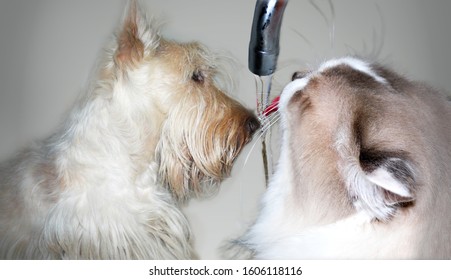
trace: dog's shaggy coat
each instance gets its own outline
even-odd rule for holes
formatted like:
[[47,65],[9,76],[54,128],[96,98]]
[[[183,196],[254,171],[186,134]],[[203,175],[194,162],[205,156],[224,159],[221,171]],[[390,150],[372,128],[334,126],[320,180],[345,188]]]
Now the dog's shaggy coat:
[[131,1],[112,47],[108,49],[96,83],[76,106],[59,130],[48,139],[35,145],[0,166],[0,259],[188,259],[194,257],[189,225],[178,204],[191,197],[207,192],[229,174],[233,161],[259,125],[255,117],[246,109],[228,96],[215,85],[216,65],[214,56],[198,43],[181,44],[161,38],[156,28],[148,22],[135,1]]

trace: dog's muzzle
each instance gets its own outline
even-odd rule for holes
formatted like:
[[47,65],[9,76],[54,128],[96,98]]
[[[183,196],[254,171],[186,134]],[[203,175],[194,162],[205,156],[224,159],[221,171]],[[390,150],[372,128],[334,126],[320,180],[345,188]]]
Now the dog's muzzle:
[[251,116],[246,120],[246,124],[245,125],[247,130],[251,137],[260,127],[260,123],[258,119],[254,116]]

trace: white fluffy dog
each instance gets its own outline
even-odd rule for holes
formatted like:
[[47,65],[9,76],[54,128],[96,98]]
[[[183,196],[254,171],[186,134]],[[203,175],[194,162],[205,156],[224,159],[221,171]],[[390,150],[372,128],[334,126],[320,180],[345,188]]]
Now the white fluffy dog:
[[244,145],[248,143],[259,125],[254,115],[219,89],[214,82],[217,69],[215,59],[205,48],[196,43],[181,44],[163,39],[140,11],[138,5],[133,0],[129,6],[113,45],[107,52],[96,82],[83,100],[78,103],[60,129],[49,138],[24,151],[13,159],[2,164],[0,168],[0,259],[188,259],[194,256],[189,224],[177,205],[190,197],[207,192],[229,174],[234,160]]

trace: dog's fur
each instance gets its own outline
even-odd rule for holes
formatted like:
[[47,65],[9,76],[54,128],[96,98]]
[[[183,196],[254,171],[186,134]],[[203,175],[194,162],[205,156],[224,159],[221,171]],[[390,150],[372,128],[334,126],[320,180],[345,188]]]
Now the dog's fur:
[[451,259],[451,105],[443,94],[421,83],[411,81],[386,68],[351,57],[327,61],[316,71],[295,73],[292,81],[283,90],[279,104],[282,130],[282,146],[280,159],[276,173],[262,201],[262,209],[256,222],[246,234],[236,242],[250,250],[253,258],[266,259],[432,259]]
[[215,79],[217,68],[215,57],[198,43],[181,44],[163,39],[154,25],[148,22],[135,1],[131,1],[113,44],[107,52],[96,83],[83,100],[79,102],[63,125],[53,136],[23,152],[12,160],[2,163],[0,170],[0,259],[188,259],[194,257],[189,224],[179,208],[180,203],[191,197],[208,192],[230,173],[233,161],[259,125],[253,114],[228,96],[216,86]]

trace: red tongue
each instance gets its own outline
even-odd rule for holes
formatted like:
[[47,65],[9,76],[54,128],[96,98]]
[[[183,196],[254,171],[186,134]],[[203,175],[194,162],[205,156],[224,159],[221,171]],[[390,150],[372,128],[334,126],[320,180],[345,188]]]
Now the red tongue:
[[275,112],[278,110],[278,106],[280,98],[280,96],[277,96],[271,103],[263,112],[263,115],[266,117]]

